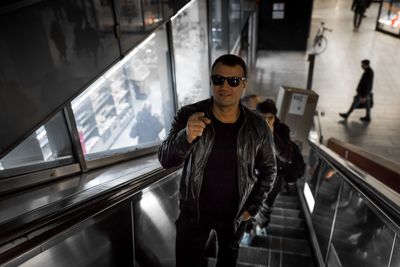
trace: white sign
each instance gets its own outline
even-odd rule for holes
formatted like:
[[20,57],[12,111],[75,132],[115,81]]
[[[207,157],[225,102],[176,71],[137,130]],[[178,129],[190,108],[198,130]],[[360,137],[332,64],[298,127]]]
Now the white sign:
[[305,108],[307,101],[308,97],[307,95],[299,94],[292,94],[291,104],[290,105],[289,114],[303,115],[304,114]]

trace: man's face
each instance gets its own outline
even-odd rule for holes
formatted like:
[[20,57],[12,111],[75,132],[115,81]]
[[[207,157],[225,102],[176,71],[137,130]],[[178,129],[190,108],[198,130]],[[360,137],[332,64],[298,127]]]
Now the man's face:
[[[211,81],[212,85],[213,98],[215,105],[222,107],[238,106],[242,95],[246,87],[246,80],[239,80],[239,84],[236,87],[229,84],[226,79],[221,85],[214,85]],[[212,75],[219,75],[226,78],[231,77],[235,77],[242,78],[244,75],[244,71],[240,65],[230,66],[225,65],[221,63],[217,63],[217,64],[214,68]]]

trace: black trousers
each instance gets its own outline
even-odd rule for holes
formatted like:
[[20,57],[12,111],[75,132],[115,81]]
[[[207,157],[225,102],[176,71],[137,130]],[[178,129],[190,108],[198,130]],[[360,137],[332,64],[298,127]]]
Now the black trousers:
[[[355,109],[359,108],[361,104],[360,100],[362,97],[358,95],[356,95],[355,97],[354,95],[353,101],[348,112],[347,111],[347,115],[350,115],[353,111]],[[366,117],[370,118],[371,104],[371,96],[369,95],[366,96],[367,99],[365,105],[364,103],[365,110],[366,108]]]
[[208,218],[202,217],[197,224],[194,219],[181,212],[176,222],[176,267],[203,267],[205,263],[206,243],[213,228],[217,234],[218,249],[217,262],[216,267],[235,267],[239,248],[239,241],[244,231],[245,223],[242,223],[235,232],[234,219],[228,220],[218,220],[214,218]]

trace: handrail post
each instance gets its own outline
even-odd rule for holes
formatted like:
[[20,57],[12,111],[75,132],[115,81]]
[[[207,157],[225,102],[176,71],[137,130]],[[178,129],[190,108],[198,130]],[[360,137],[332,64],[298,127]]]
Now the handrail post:
[[307,84],[306,88],[307,90],[311,90],[312,86],[313,74],[314,69],[315,55],[317,54],[313,53],[310,53],[312,54],[308,54],[308,59],[307,59],[309,62],[308,76],[307,80]]

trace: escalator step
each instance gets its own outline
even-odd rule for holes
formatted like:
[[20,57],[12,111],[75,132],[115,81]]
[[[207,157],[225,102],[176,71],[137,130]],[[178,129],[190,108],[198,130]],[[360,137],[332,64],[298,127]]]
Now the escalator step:
[[271,250],[274,252],[278,251],[282,251],[285,253],[295,254],[305,256],[312,256],[309,242],[305,239],[297,239],[285,237],[280,237],[274,236],[268,235],[270,236],[255,236],[251,244],[251,247],[259,247]]
[[279,201],[275,201],[274,206],[275,209],[276,207],[283,208],[287,208],[291,209],[298,210],[300,209],[300,205],[299,203],[287,202]]
[[300,210],[296,209],[287,208],[273,207],[273,209],[272,214],[287,217],[293,217],[298,218],[302,215],[301,214]]
[[293,227],[278,225],[273,224],[269,224],[267,228],[267,233],[271,235],[278,236],[295,238],[300,239],[306,239],[308,238],[308,234],[306,228],[302,227]]
[[[238,259],[236,266],[237,267],[268,267],[267,265],[255,264],[248,263],[244,262],[240,262]],[[207,267],[215,267],[216,265],[216,259],[214,258],[208,258],[207,261]]]
[[303,228],[305,227],[305,223],[304,219],[296,217],[287,217],[276,215],[275,216],[273,212],[270,217],[271,223],[272,224],[282,225],[292,227],[299,227]]

